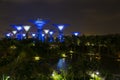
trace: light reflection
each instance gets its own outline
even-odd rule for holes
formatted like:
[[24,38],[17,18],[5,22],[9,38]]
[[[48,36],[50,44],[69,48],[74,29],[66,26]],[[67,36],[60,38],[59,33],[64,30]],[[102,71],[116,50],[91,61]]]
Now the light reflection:
[[65,58],[61,58],[61,60],[60,58],[57,65],[57,69],[60,70],[66,69],[66,63]]

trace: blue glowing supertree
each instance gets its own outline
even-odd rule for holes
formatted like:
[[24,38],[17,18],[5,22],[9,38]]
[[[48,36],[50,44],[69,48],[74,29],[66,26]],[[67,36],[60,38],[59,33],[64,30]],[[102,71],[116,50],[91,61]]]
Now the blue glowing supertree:
[[43,26],[49,21],[46,20],[38,19],[36,20],[32,20],[32,24],[33,22],[37,28],[37,35],[36,35],[38,39],[42,41],[43,37],[42,39],[43,35],[42,37]]
[[68,24],[52,24],[56,27],[58,27],[56,28],[60,31],[59,32],[58,38],[60,42],[63,42],[64,41],[64,37],[63,30],[67,25],[68,27]]
[[49,32],[50,38],[49,37],[49,42],[53,42],[54,40],[53,36],[54,32],[55,31],[50,30]]
[[79,32],[73,32],[74,37],[75,36],[77,36],[81,33]]
[[22,34],[23,27],[20,25],[11,25],[13,28],[17,30],[17,32],[16,36],[18,40],[22,40],[23,37]]

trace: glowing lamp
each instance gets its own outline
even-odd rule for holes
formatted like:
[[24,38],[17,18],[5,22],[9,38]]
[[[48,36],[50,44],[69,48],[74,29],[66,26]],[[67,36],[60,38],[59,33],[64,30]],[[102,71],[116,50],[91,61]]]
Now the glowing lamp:
[[26,32],[28,32],[31,26],[26,26],[28,25],[24,26],[23,27]]
[[40,60],[40,57],[39,56],[35,56],[34,58],[36,61]]

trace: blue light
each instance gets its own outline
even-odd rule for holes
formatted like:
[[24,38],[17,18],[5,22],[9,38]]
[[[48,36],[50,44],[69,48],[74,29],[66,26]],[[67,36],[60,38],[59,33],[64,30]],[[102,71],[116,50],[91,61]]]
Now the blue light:
[[41,41],[43,40],[42,35],[43,30],[42,29],[44,25],[48,22],[47,20],[43,20],[38,18],[37,20],[32,20],[31,22],[35,24],[37,28],[37,33],[36,38],[37,36],[38,40],[42,40]]
[[59,59],[57,66],[57,69],[62,70],[60,69],[65,69],[66,67],[66,63],[65,58],[61,58],[63,59]]
[[62,31],[65,27],[70,26],[67,24],[54,24],[52,25],[56,27],[60,30],[58,31]]
[[46,36],[44,35],[46,34],[42,34],[42,37]]
[[63,25],[58,25],[58,28],[61,32],[63,30],[65,26]]
[[41,19],[36,19],[38,20],[34,21],[34,23],[37,27],[38,29],[42,29],[42,28],[46,23],[46,21]]
[[79,32],[74,32],[74,34],[73,32],[74,36],[78,36],[79,34]]
[[51,31],[49,33],[50,35],[54,35],[52,34],[55,32]]
[[22,26],[15,26],[15,28],[19,31],[23,30],[22,29]]
[[12,35],[9,33],[7,33],[6,36],[9,37]]
[[27,36],[25,35],[27,34],[22,34],[23,37]]
[[37,35],[34,33],[33,32],[32,37],[35,37]]

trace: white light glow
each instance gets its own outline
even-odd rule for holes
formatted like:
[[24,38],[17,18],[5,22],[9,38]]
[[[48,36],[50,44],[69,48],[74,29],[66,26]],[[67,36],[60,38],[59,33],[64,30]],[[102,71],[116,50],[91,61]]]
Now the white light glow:
[[99,72],[97,70],[96,74],[99,75]]
[[26,35],[26,34],[22,34],[24,38]]
[[23,26],[23,27],[26,32],[29,31],[29,30],[31,26]]
[[9,33],[5,35],[8,37],[10,37],[10,33]]
[[14,31],[11,32],[13,33],[14,35],[18,32],[14,30]]
[[33,33],[32,36],[33,37],[35,37],[37,35]]
[[49,34],[52,35],[53,35],[53,31],[50,31]]
[[46,29],[44,30],[45,34],[48,34],[49,30],[50,29]]
[[20,26],[16,26],[16,28],[18,31],[22,30],[22,27]]
[[46,36],[44,35],[46,34],[42,34],[42,37]]
[[40,57],[39,56],[35,56],[34,58],[36,61],[40,60]]
[[64,25],[58,25],[58,29],[61,31],[62,29],[63,31]]
[[77,32],[75,32],[74,35],[77,36],[80,34]]

